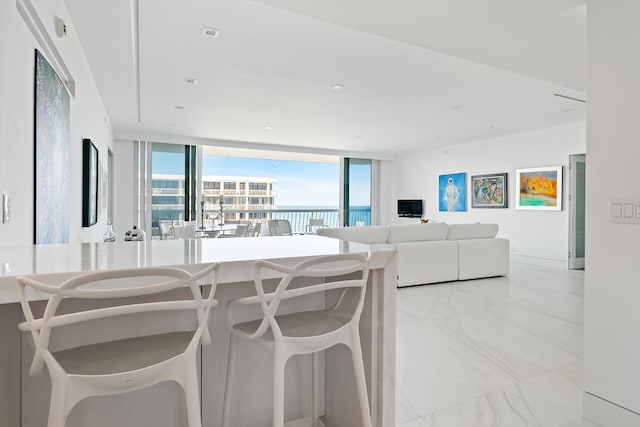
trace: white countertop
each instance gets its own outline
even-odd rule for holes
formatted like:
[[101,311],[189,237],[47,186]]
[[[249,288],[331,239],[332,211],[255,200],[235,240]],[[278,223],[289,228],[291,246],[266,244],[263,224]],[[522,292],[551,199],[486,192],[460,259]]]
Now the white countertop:
[[[370,249],[369,245],[313,235],[296,235],[249,238],[170,240],[154,240],[142,242],[84,243],[70,244],[40,245],[0,246],[0,304],[16,302],[15,277],[22,275],[47,275],[60,276],[60,280],[72,273],[99,270],[158,266],[193,265],[214,262],[221,262],[219,283],[252,280],[250,263],[257,259],[280,260],[291,264],[299,259],[316,256],[346,253],[367,253]],[[382,263],[372,268],[385,266],[387,257],[381,255],[393,253],[393,247],[389,245],[380,246],[376,245],[376,251]]]

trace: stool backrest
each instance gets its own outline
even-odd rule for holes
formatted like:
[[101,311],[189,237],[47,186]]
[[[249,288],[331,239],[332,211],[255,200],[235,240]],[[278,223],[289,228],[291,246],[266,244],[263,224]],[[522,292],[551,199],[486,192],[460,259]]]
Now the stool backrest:
[[[164,267],[112,270],[87,273],[68,279],[58,286],[48,283],[35,276],[21,276],[17,278],[19,299],[26,321],[19,325],[20,330],[31,333],[36,350],[30,371],[32,375],[40,372],[45,362],[50,368],[57,364],[50,347],[52,331],[83,324],[88,328],[95,327],[100,321],[113,320],[124,318],[131,320],[132,315],[145,316],[148,322],[154,313],[167,312],[180,312],[194,320],[187,329],[194,331],[189,345],[208,344],[211,340],[207,324],[211,308],[218,303],[213,298],[215,293],[218,264],[211,264],[194,274],[179,268]],[[27,287],[49,295],[44,312],[40,318],[35,317],[32,308],[32,304],[27,297]],[[158,295],[166,293],[171,293],[181,288],[190,290],[183,298],[158,300]],[[107,338],[99,337],[98,329],[88,329],[91,343],[113,341],[114,337]],[[204,297],[197,282],[209,275],[213,277],[205,283],[211,285],[208,296]],[[83,305],[75,305],[70,311],[68,306],[61,310],[62,303],[72,299],[84,300]],[[154,335],[166,332],[162,325],[152,328],[154,332],[142,335]],[[64,343],[67,349],[87,344],[79,341],[74,343]],[[125,334],[136,336],[135,332],[121,331]],[[106,331],[113,335],[119,331]]]
[[[263,313],[263,317],[260,325],[251,337],[258,337],[267,332],[270,328],[275,336],[281,338],[282,334],[276,318],[280,304],[284,300],[330,291],[339,291],[339,296],[336,303],[330,310],[338,310],[349,320],[358,322],[363,308],[366,286],[369,274],[369,262],[366,256],[359,254],[342,254],[317,257],[303,261],[293,267],[289,267],[262,260],[255,261],[253,270],[255,287]],[[273,277],[274,272],[284,274],[273,293],[266,293],[264,285],[265,277]],[[324,282],[298,287],[290,287],[296,278],[321,278]],[[347,304],[345,296],[350,289],[356,292],[355,304]]]

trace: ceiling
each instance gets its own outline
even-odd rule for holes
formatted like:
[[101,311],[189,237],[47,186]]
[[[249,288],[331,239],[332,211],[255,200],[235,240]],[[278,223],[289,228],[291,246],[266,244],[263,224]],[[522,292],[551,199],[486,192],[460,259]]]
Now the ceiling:
[[[552,95],[556,93],[585,100],[586,0],[254,0],[139,0],[136,17],[129,0],[98,2],[65,0],[79,37],[117,137],[177,142],[188,140],[214,145],[232,145],[336,153],[362,153],[370,157],[387,156],[400,152],[433,148],[585,120],[585,104]],[[218,39],[202,36],[203,26],[221,31]],[[185,83],[185,77],[198,79],[196,85]],[[340,90],[332,89],[335,84],[345,86]]]

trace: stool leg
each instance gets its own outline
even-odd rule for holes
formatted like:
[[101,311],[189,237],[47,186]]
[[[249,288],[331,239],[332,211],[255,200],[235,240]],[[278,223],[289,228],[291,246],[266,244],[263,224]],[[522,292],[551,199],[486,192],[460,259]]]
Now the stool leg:
[[273,355],[274,356],[273,375],[273,427],[284,427],[284,379],[286,359],[285,358],[282,350],[276,344]]
[[198,380],[197,367],[193,360],[188,361],[185,356],[185,368],[184,389],[187,413],[188,427],[201,427],[202,424],[199,399],[200,399]]
[[318,352],[314,352],[312,355],[312,379],[313,397],[313,414],[312,412],[313,420],[313,427],[318,427],[319,409],[319,359]]
[[230,402],[232,391],[232,387],[236,355],[236,349],[238,342],[238,336],[231,332],[230,339],[227,367],[224,396],[223,407],[222,422],[221,427],[229,427],[230,406]]
[[67,412],[67,395],[66,384],[62,381],[55,381],[52,377],[52,382],[48,422],[47,427],[65,427]]
[[352,334],[352,343],[351,350],[354,370],[359,401],[361,414],[362,423],[363,427],[372,427],[371,417],[369,410],[369,405],[367,393],[365,373],[361,347],[359,334],[356,323],[356,327]]

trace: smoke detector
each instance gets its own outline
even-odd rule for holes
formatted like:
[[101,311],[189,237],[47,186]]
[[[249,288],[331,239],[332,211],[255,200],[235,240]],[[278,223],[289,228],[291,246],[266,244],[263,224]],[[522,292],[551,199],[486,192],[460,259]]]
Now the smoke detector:
[[220,31],[212,28],[204,27],[202,30],[202,35],[208,37],[214,38],[218,38],[220,34]]

